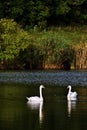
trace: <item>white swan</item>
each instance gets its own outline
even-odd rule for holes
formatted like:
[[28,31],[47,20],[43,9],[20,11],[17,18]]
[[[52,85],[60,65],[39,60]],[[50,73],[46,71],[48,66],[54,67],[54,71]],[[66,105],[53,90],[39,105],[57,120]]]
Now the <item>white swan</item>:
[[38,103],[43,101],[42,90],[42,88],[46,88],[42,85],[41,84],[39,88],[40,96],[41,97],[36,96],[32,97],[26,97],[28,101],[33,102],[37,102]]
[[68,85],[67,89],[68,87],[69,89],[67,96],[67,100],[77,100],[77,92],[72,92],[71,89],[72,88],[71,85]]

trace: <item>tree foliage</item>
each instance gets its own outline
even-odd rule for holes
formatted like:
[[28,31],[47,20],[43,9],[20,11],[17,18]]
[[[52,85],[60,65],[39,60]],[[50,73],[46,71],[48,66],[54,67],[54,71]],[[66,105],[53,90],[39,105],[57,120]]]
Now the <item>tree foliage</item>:
[[42,69],[43,67],[43,62],[44,58],[43,60],[44,55],[42,53],[44,52],[41,52],[41,47],[33,44],[30,44],[28,47],[21,51],[20,52],[19,56],[18,57],[18,61],[17,61],[20,65],[21,63],[21,66],[25,69]]
[[[79,55],[79,50],[82,57],[86,57],[87,51],[86,52],[85,48],[87,49],[86,45],[87,41],[87,31],[86,26],[84,26],[83,30],[81,26],[78,31],[78,28],[66,28],[68,27],[62,28],[63,27],[56,28],[56,30],[52,28],[49,30],[38,31],[37,25],[36,27],[35,25],[33,30],[32,28],[29,32],[23,30],[20,25],[16,23],[13,19],[5,19],[5,18],[0,20],[0,68],[2,69],[6,68],[7,69],[40,69],[44,68],[46,64],[53,64],[57,66],[58,67],[65,69],[70,69],[72,63],[76,65],[74,66],[77,66],[76,60],[77,62],[77,55]],[[86,60],[86,58],[84,62],[84,58],[82,58],[82,60],[85,67]],[[75,46],[79,45],[77,46],[79,46],[78,50],[76,50]],[[82,66],[84,65],[80,64],[82,68]],[[81,45],[79,44],[80,42],[81,44]],[[79,59],[80,61],[80,56]]]
[[19,0],[21,1],[15,0],[4,0],[0,1],[0,18],[9,18],[14,19],[17,23],[21,23],[21,25],[25,26],[27,25],[29,26],[33,26],[37,25],[41,28],[43,28],[47,25],[45,24],[66,24],[77,23],[86,24],[87,22],[87,0],[25,0]]
[[29,34],[22,29],[20,27],[16,22],[13,21],[15,20],[10,19],[12,20],[8,19],[1,19],[0,22],[0,61],[2,62],[14,59],[16,57],[17,57],[20,51],[20,50],[24,50],[28,45]]

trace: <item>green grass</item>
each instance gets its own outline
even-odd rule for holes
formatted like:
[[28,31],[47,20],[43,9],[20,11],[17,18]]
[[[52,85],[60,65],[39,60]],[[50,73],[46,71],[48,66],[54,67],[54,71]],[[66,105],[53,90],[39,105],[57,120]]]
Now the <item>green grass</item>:
[[34,42],[37,43],[43,43],[45,41],[51,41],[49,40],[53,39],[57,41],[60,39],[58,38],[62,38],[67,40],[68,42],[69,40],[69,44],[76,45],[80,43],[87,42],[87,27],[85,24],[84,26],[80,27],[82,26],[77,27],[79,26],[71,27],[73,26],[59,27],[51,27],[47,30],[39,31],[38,30],[34,31],[31,32],[32,37]]
[[[32,36],[32,43],[36,46],[40,45],[39,46],[39,48],[43,48],[42,49],[41,51],[47,55],[47,60],[46,58],[45,61],[46,63],[46,60],[50,62],[51,63],[56,63],[56,64],[61,61],[63,62],[64,58],[68,59],[72,62],[73,62],[72,58],[75,57],[71,55],[74,55],[72,48],[74,48],[78,56],[79,54],[79,48],[83,49],[84,52],[86,52],[85,45],[86,47],[87,41],[87,26],[85,25],[83,26],[69,26],[63,27],[65,26],[61,27],[51,27],[48,29],[42,30],[44,31],[39,31],[39,29],[35,30],[32,30],[31,34]],[[84,56],[80,57],[83,59],[83,58],[87,56],[86,55],[83,57]],[[63,53],[65,54],[63,59]],[[86,62],[84,58],[84,60],[83,63],[83,65],[85,61]],[[79,60],[78,63],[79,65]],[[65,56],[66,54],[66,58]],[[64,51],[61,51],[62,50]]]

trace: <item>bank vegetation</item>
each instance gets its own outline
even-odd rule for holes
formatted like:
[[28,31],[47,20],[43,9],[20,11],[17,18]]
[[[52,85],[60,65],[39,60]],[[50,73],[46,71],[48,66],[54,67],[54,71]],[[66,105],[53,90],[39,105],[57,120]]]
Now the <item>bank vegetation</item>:
[[79,26],[52,26],[42,30],[36,26],[35,25],[33,29],[24,29],[12,19],[5,19],[5,18],[0,20],[0,69],[30,69],[28,70],[33,69],[87,69],[87,27],[86,25],[82,26],[81,25]]

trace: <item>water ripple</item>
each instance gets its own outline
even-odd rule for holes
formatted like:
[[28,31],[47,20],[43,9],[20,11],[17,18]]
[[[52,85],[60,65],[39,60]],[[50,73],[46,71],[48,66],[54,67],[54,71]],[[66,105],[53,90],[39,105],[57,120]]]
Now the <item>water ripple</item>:
[[10,72],[4,71],[6,72],[0,72],[0,83],[21,83],[36,84],[34,83],[45,84],[56,85],[65,86],[69,84],[76,86],[76,85],[83,86],[87,86],[87,71],[62,71],[52,70],[54,71],[50,70],[52,71],[20,71],[14,72],[8,71]]

